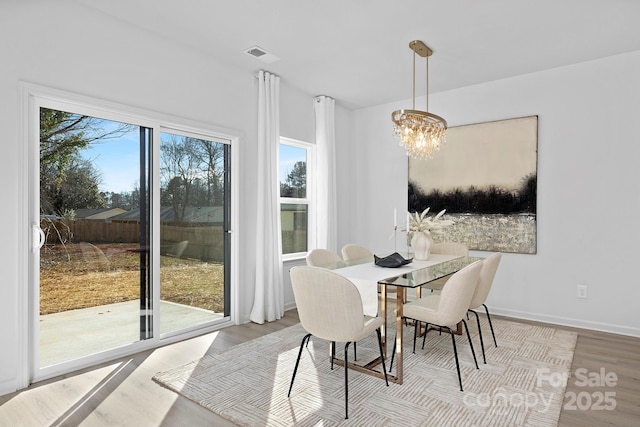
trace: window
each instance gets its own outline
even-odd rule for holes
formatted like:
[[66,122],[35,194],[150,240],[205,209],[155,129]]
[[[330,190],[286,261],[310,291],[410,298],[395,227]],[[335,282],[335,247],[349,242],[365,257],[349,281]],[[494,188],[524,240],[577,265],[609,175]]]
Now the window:
[[314,174],[313,169],[315,162],[315,146],[311,144],[286,138],[280,138],[279,163],[280,211],[282,234],[282,249],[286,259],[296,258],[305,254],[314,242],[313,228],[313,207],[314,191],[312,178]]

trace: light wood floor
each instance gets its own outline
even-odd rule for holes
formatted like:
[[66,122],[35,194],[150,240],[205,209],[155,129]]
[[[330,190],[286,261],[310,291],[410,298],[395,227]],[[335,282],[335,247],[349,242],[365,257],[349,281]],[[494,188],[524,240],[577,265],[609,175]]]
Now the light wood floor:
[[[640,338],[589,330],[545,324],[552,327],[576,332],[578,336],[571,373],[575,374],[577,369],[581,369],[579,379],[576,375],[568,380],[564,403],[558,425],[565,427],[582,426],[586,427],[619,426],[640,427]],[[606,377],[607,373],[613,373],[617,377],[616,386],[594,386],[592,380],[584,381],[585,376],[591,378],[598,376]],[[612,397],[615,404],[615,410],[605,410],[605,402],[601,401],[602,405],[596,404],[602,394],[607,393],[615,393]],[[544,323],[505,318],[512,321],[541,325]],[[603,409],[578,409],[591,406],[590,403]],[[574,395],[578,401],[572,399]]]
[[[7,426],[164,426],[228,426],[232,424],[194,403],[156,384],[151,378],[156,373],[193,360],[211,352],[217,352],[251,339],[291,326],[299,321],[296,310],[290,310],[281,320],[263,325],[249,324],[231,327],[203,336],[142,353],[110,363],[33,385],[27,389],[0,397],[0,426]],[[566,397],[558,426],[640,426],[640,339],[607,333],[550,325],[554,327],[576,331],[579,335],[572,370],[584,368],[589,372],[614,372],[618,379],[616,387],[578,387],[575,378],[568,379],[567,393],[575,393],[576,397],[586,392],[592,400],[596,392],[615,392],[615,410],[572,410]],[[578,404],[584,405],[587,401],[585,395]]]

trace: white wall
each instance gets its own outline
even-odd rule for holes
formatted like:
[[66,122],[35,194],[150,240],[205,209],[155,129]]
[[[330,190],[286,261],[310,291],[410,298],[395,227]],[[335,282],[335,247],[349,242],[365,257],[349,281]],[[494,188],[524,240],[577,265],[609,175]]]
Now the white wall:
[[[255,234],[256,160],[257,83],[252,73],[239,72],[224,65],[223,61],[128,26],[76,3],[39,1],[21,2],[3,2],[0,17],[0,59],[0,124],[3,154],[0,158],[0,179],[3,184],[0,221],[3,225],[3,243],[0,247],[0,269],[2,273],[0,288],[0,339],[0,394],[15,390],[20,361],[27,357],[19,343],[26,338],[18,334],[26,302],[20,299],[29,283],[24,261],[29,249],[24,214],[20,208],[27,185],[21,178],[23,165],[18,162],[22,142],[19,138],[19,80],[204,123],[208,125],[237,130],[241,134],[239,149],[234,155],[240,156],[240,179],[234,184],[240,188],[240,203],[239,245],[243,260],[239,273],[240,301],[239,321],[247,321],[253,300],[255,268],[254,239]],[[311,142],[315,142],[313,96],[294,89],[283,79],[281,83],[281,131],[284,136]],[[338,117],[348,113],[339,106],[336,110]],[[337,132],[347,133],[342,125]],[[263,65],[256,61],[256,71]]]
[[[488,303],[493,312],[519,317],[640,336],[639,281],[633,272],[640,235],[640,223],[636,215],[640,210],[640,129],[637,122],[640,111],[640,51],[595,61],[436,94],[430,96],[430,111],[443,116],[452,126],[532,115],[539,115],[538,158],[538,253],[534,255],[504,254]],[[393,207],[405,213],[407,205],[407,158],[391,135],[390,112],[411,104],[406,101],[354,111],[355,153],[344,174],[349,174],[350,209],[348,235],[343,237],[342,245],[349,240],[363,243],[382,253],[391,251],[393,243],[387,238],[392,229]],[[576,285],[588,285],[588,299],[577,299]]]

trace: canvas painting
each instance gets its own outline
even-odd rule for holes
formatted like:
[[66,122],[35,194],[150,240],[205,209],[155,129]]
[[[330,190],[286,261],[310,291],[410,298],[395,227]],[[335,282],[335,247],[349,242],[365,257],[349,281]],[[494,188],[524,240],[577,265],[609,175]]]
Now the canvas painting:
[[445,218],[455,221],[454,225],[444,229],[442,233],[434,235],[434,241],[453,241],[465,243],[471,250],[494,251],[512,253],[535,254],[537,250],[536,213],[537,185],[537,115],[519,118],[453,127],[448,129],[446,142],[432,159],[409,159],[408,212],[421,212],[429,206],[432,214],[446,208]]

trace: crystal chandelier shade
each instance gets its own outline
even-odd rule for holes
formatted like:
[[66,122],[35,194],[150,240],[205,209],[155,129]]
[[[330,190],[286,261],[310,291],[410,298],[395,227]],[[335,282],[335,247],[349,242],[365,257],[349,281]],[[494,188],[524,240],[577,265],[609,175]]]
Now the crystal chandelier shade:
[[427,87],[426,100],[428,111],[428,57],[432,54],[432,50],[420,41],[413,41],[408,45],[414,51],[413,72],[413,110],[397,110],[392,113],[392,118],[394,130],[394,135],[399,138],[400,145],[404,147],[408,156],[420,159],[430,159],[446,140],[446,136],[447,122],[441,117],[426,111],[415,110],[415,58],[416,54],[421,56],[427,58],[426,87]]
[[410,157],[422,159],[428,159],[432,158],[434,154],[446,140],[446,133],[447,125],[444,119],[436,115],[421,111],[415,110],[399,110],[392,113],[392,118],[394,125],[394,135],[399,138],[400,145],[404,147]]

